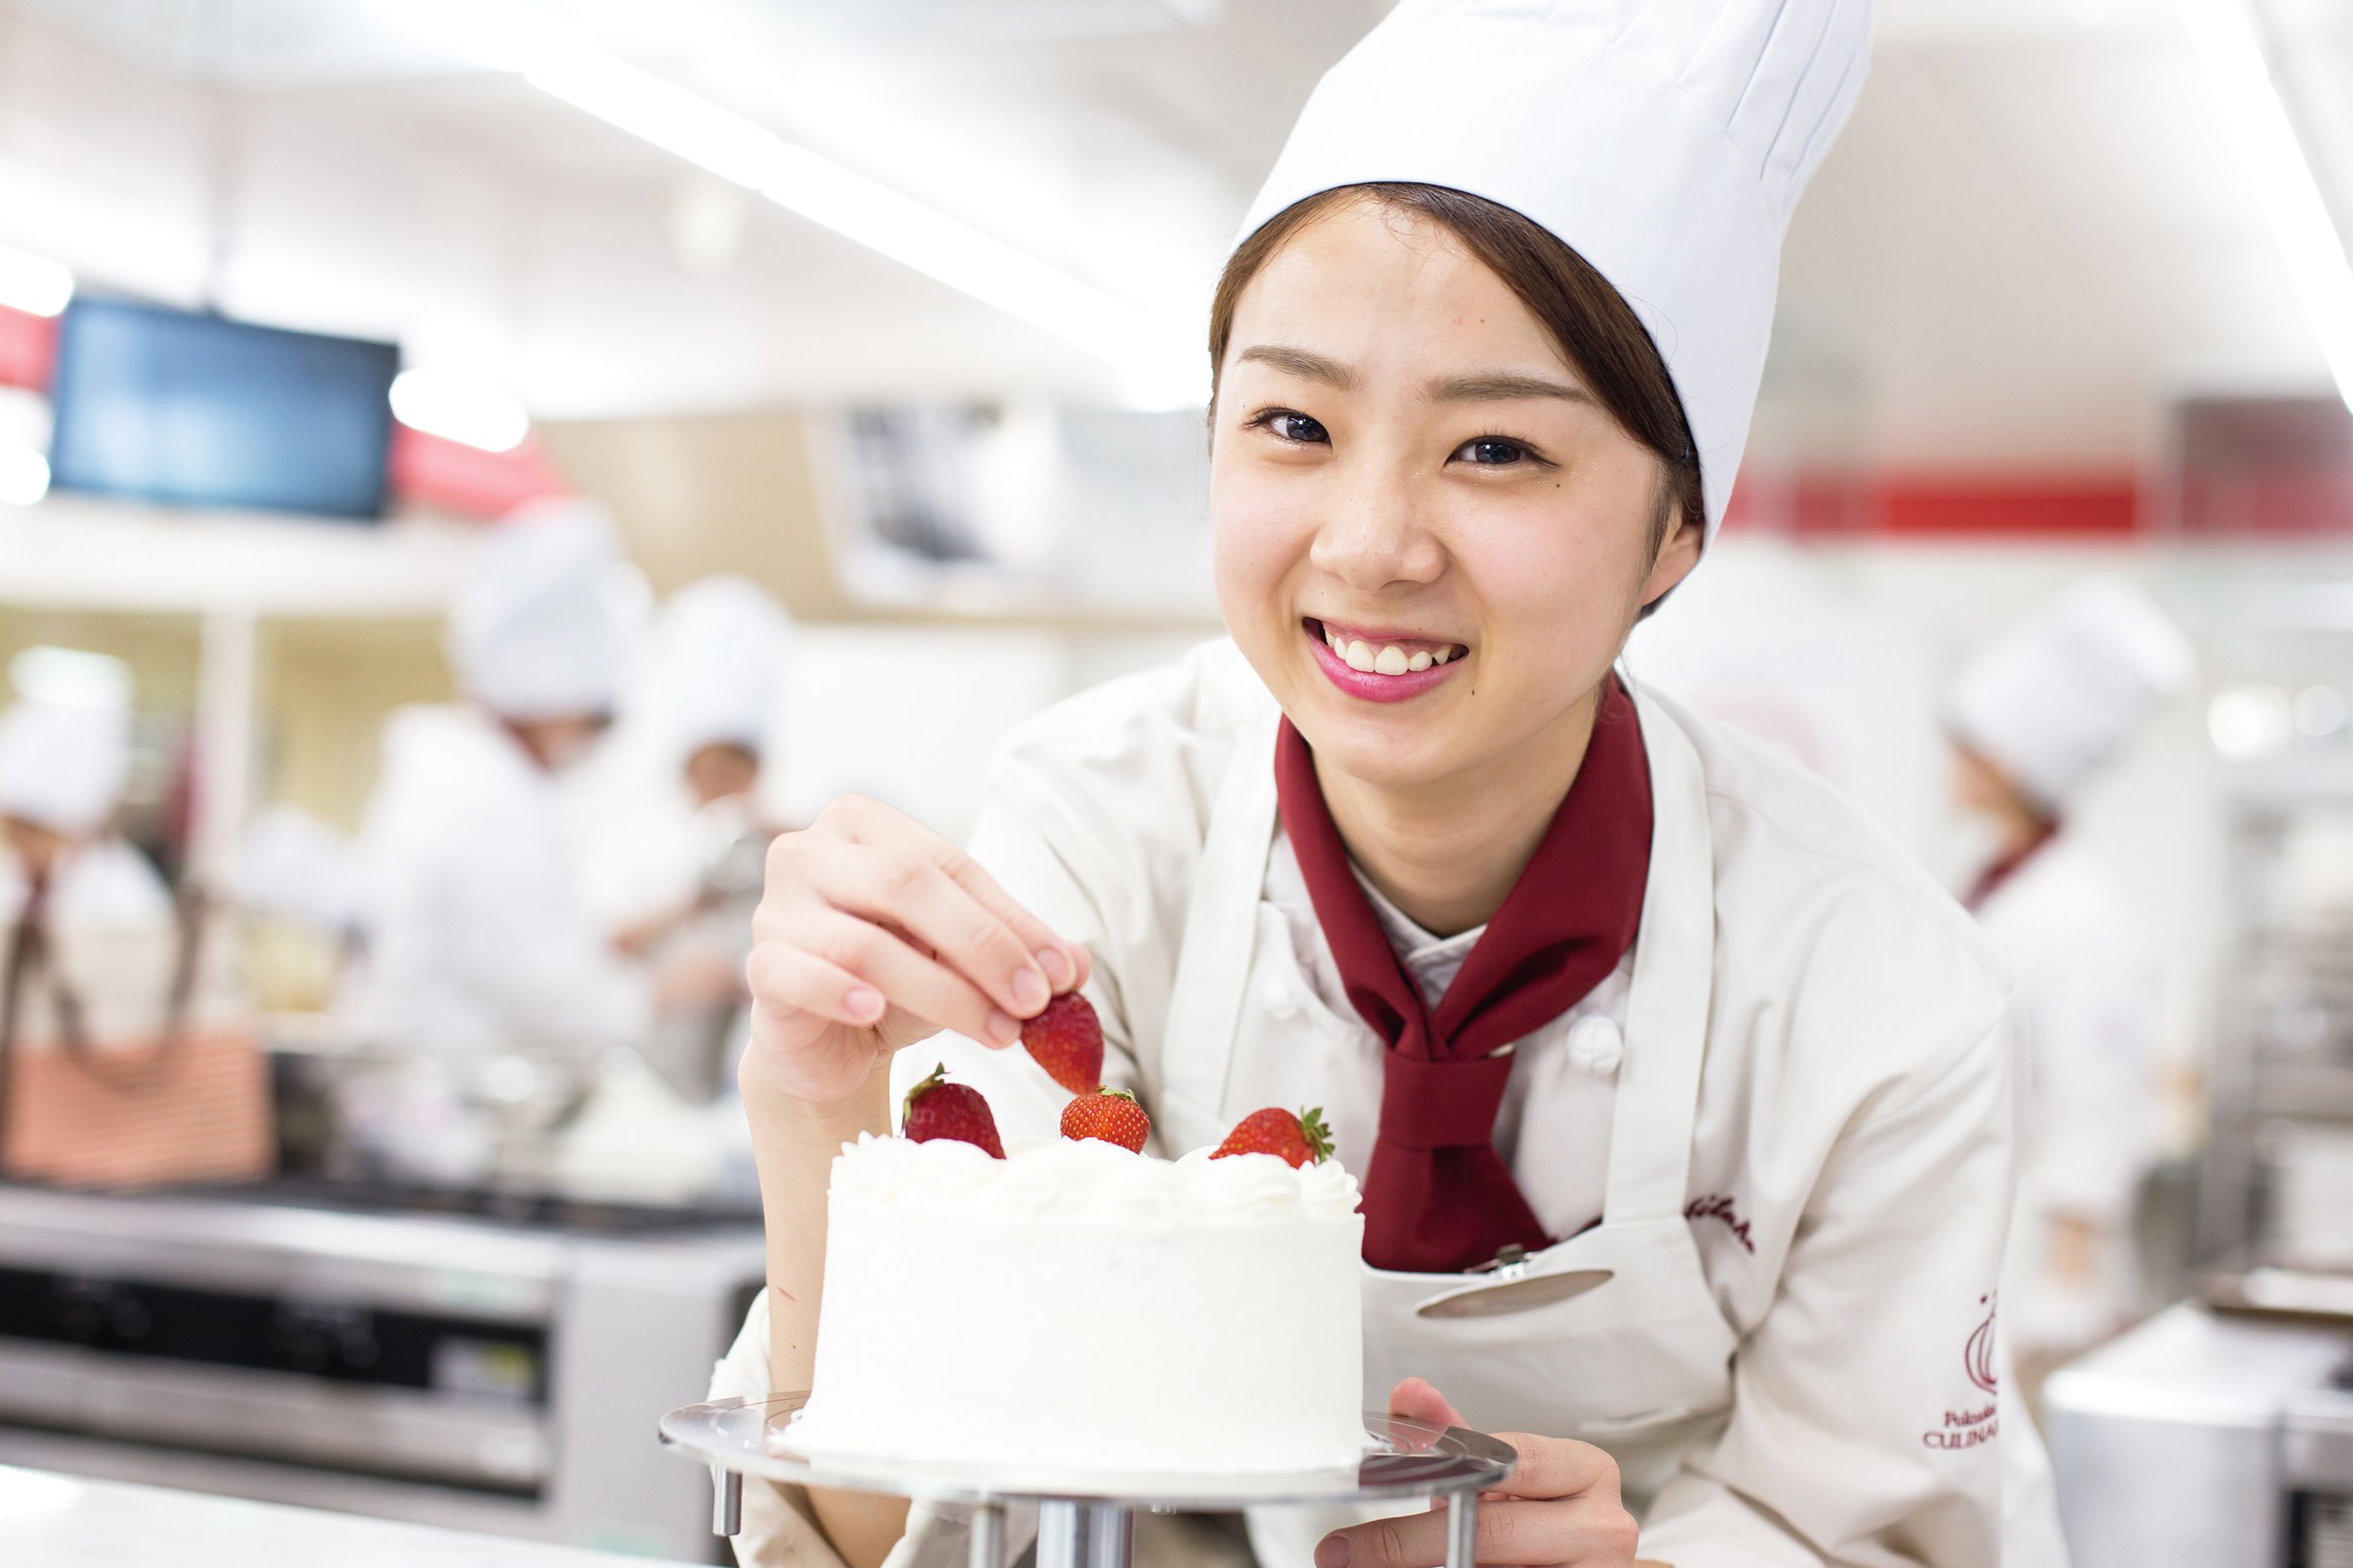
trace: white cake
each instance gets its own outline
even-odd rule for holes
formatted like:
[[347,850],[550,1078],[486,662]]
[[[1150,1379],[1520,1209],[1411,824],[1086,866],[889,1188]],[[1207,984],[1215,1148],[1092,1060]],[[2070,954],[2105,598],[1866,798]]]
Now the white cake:
[[1363,1448],[1358,1188],[1335,1162],[1294,1169],[1270,1154],[1156,1161],[1101,1142],[1058,1140],[1013,1147],[1002,1161],[964,1142],[864,1137],[832,1165],[823,1295],[811,1400],[779,1439],[803,1454],[1165,1474],[1307,1470],[1356,1465]]

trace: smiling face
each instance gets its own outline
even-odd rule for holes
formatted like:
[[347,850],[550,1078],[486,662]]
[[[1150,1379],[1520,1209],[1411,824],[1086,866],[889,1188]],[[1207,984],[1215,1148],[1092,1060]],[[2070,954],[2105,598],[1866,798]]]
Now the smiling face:
[[1240,292],[1219,376],[1210,468],[1217,586],[1227,628],[1325,766],[1381,788],[1458,787],[1471,799],[1495,769],[1544,768],[1580,755],[1599,684],[1643,606],[1667,591],[1697,562],[1697,520],[1674,527],[1662,551],[1653,547],[1663,465],[1604,408],[1551,333],[1509,286],[1440,224],[1370,199],[1343,201],[1292,235]]

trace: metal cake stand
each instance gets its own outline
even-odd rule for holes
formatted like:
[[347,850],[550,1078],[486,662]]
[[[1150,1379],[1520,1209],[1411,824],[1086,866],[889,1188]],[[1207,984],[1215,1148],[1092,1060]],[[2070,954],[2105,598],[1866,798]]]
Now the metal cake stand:
[[743,1477],[755,1475],[788,1483],[966,1505],[973,1509],[970,1568],[1005,1568],[1005,1510],[1011,1503],[1035,1504],[1039,1512],[1038,1568],[1128,1568],[1134,1510],[1222,1511],[1265,1504],[1345,1504],[1388,1499],[1444,1498],[1448,1506],[1447,1568],[1472,1568],[1479,1497],[1511,1475],[1518,1457],[1511,1447],[1484,1434],[1366,1413],[1367,1452],[1356,1468],[1280,1474],[1138,1474],[904,1462],[829,1456],[821,1460],[797,1453],[781,1434],[808,1396],[798,1392],[761,1400],[730,1399],[686,1406],[664,1417],[659,1426],[663,1444],[712,1468],[715,1491],[714,1531],[728,1537],[740,1532]]

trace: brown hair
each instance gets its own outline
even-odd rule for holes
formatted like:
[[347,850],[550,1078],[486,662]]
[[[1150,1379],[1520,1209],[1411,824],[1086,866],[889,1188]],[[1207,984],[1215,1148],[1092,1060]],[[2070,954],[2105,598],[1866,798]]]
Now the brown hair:
[[1664,544],[1672,521],[1704,521],[1701,466],[1678,395],[1663,359],[1630,304],[1599,271],[1551,232],[1511,208],[1461,191],[1418,183],[1371,183],[1329,189],[1295,202],[1265,222],[1236,248],[1220,275],[1210,310],[1208,342],[1213,377],[1211,408],[1240,295],[1266,262],[1300,229],[1344,203],[1368,199],[1440,225],[1503,280],[1548,330],[1602,405],[1631,437],[1659,457],[1665,469],[1651,522],[1651,551]]

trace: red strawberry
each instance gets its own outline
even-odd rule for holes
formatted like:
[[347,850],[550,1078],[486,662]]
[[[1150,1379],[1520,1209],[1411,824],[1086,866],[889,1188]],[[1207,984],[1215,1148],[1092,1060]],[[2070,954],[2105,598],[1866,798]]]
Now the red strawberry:
[[1101,1023],[1091,1003],[1078,992],[1054,995],[1041,1012],[1021,1025],[1020,1037],[1029,1053],[1057,1083],[1075,1094],[1090,1094],[1102,1084],[1104,1047]]
[[1233,1128],[1210,1158],[1250,1153],[1275,1154],[1295,1168],[1329,1158],[1333,1152],[1332,1137],[1321,1119],[1320,1108],[1308,1108],[1297,1115],[1279,1108],[1264,1108],[1248,1115]]
[[1005,1158],[1001,1140],[990,1109],[982,1095],[970,1086],[946,1081],[944,1063],[909,1091],[902,1109],[902,1128],[904,1136],[914,1142],[945,1138],[976,1145],[995,1158]]
[[1141,1153],[1149,1132],[1149,1120],[1134,1095],[1124,1089],[1103,1089],[1076,1098],[1067,1105],[1060,1119],[1060,1130],[1062,1138],[1074,1140],[1097,1139]]

